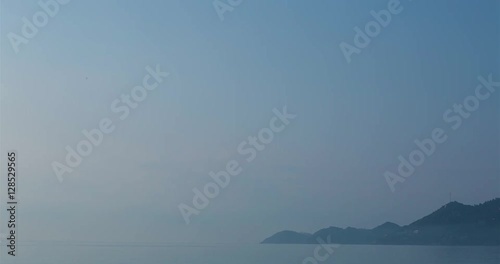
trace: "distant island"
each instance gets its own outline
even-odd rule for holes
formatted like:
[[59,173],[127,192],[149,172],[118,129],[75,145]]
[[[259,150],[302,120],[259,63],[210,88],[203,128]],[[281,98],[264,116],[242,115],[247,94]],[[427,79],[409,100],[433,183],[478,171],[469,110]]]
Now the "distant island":
[[465,205],[458,202],[452,202],[445,205],[436,211],[406,226],[400,226],[394,223],[388,222],[372,229],[361,229],[349,227],[345,228],[330,227],[319,230],[313,234],[288,231],[278,232],[260,243],[265,244],[317,244],[321,241],[326,241],[333,244],[355,244],[378,245],[466,245],[500,245],[500,197],[479,205]]

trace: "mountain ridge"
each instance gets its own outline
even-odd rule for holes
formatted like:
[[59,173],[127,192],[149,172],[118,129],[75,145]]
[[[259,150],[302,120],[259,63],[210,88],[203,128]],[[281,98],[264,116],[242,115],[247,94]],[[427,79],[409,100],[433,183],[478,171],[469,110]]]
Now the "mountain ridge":
[[500,198],[496,198],[477,205],[466,205],[455,201],[444,205],[435,211],[407,225],[403,226],[390,222],[386,222],[372,229],[367,229],[350,227],[342,228],[332,226],[318,230],[312,234],[296,232],[289,230],[279,232],[263,240],[261,244],[316,244],[320,241],[328,241],[335,244],[404,245],[500,245]]

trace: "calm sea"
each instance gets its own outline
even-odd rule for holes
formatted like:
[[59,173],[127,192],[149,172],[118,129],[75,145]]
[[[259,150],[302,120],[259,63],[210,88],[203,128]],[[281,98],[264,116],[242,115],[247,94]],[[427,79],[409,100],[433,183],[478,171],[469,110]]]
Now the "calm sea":
[[364,246],[342,245],[330,252],[317,249],[317,245],[211,245],[189,246],[167,245],[88,245],[32,245],[19,248],[18,256],[14,257],[6,256],[3,248],[0,263],[53,264],[208,264],[296,264],[307,263],[380,264],[500,264],[500,247],[447,247],[437,246],[433,247],[425,246]]

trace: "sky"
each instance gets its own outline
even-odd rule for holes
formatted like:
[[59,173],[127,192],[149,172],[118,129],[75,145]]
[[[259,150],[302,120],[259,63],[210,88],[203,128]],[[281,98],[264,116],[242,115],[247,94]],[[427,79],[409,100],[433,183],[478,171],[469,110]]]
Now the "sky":
[[[355,27],[363,28],[374,19],[370,12],[388,8],[388,0],[296,1],[244,1],[219,17],[212,1],[131,1],[72,1],[59,7],[59,11],[15,52],[8,34],[22,35],[23,17],[30,19],[42,9],[36,1],[1,0],[0,5],[0,148],[2,159],[9,150],[16,150],[19,158],[18,186],[20,241],[63,241],[165,243],[256,243],[281,230],[312,232],[330,226],[371,228],[388,221],[406,225],[434,211],[452,199],[467,204],[477,204],[500,196],[500,98],[498,92],[492,94],[454,131],[443,118],[444,112],[474,93],[480,75],[500,81],[500,3],[496,1],[400,1],[401,12],[392,15],[390,23],[348,62],[339,46],[343,42],[354,45]],[[112,118],[116,127],[61,183],[51,167],[54,162],[63,162],[67,153],[66,146],[75,147],[84,137],[81,131],[96,128],[102,118]],[[434,128],[443,128],[449,138],[392,192],[384,176],[385,171],[397,171],[400,155],[407,157],[416,147],[414,141],[430,138]],[[192,206],[193,188],[201,189],[212,181],[208,172],[223,170],[232,159],[241,161],[242,173],[233,177],[226,188],[186,224],[178,206],[184,203]],[[142,83],[147,66],[170,72],[168,77],[122,120],[110,108],[113,101]],[[237,150],[241,143],[268,126],[275,109],[285,108],[296,117],[249,163]]]

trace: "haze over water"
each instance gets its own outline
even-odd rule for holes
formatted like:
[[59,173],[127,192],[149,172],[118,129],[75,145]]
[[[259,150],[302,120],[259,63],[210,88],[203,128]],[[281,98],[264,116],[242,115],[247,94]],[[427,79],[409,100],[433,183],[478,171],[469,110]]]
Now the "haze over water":
[[[201,264],[279,264],[302,263],[306,259],[314,255],[315,245],[209,245],[187,246],[165,245],[133,245],[127,246],[110,244],[106,246],[100,245],[75,246],[71,245],[63,246],[28,246],[23,248],[21,256],[14,262],[7,258],[5,264],[49,264],[60,263],[83,264],[95,263],[116,264],[163,264],[168,263]],[[331,264],[338,263],[361,264],[466,264],[498,264],[500,260],[500,247],[442,247],[412,246],[362,246],[340,245],[325,261],[317,263]]]
[[[0,264],[76,264],[257,264],[341,263],[352,264],[499,264],[499,247],[356,246],[342,245],[317,255],[317,245],[259,245],[263,240],[284,230],[312,234],[327,227],[373,229],[389,221],[402,228],[453,201],[472,206],[500,197],[500,0],[335,0],[317,1],[297,0],[277,1],[255,0],[0,0]],[[431,244],[444,241],[462,245],[469,241],[485,246],[483,232],[500,231],[496,208],[470,216],[468,206],[451,221],[446,213],[423,223],[424,229],[398,228],[393,237],[377,231],[375,239],[408,242],[408,237]],[[6,214],[8,183],[15,184],[19,206]],[[16,152],[15,177],[4,177],[5,154]],[[430,231],[435,225],[446,232],[455,219],[468,228],[454,225],[446,236]],[[11,258],[6,244],[17,241],[16,256]],[[16,228],[3,223],[11,217],[16,219]],[[15,239],[5,240],[15,228]]]

